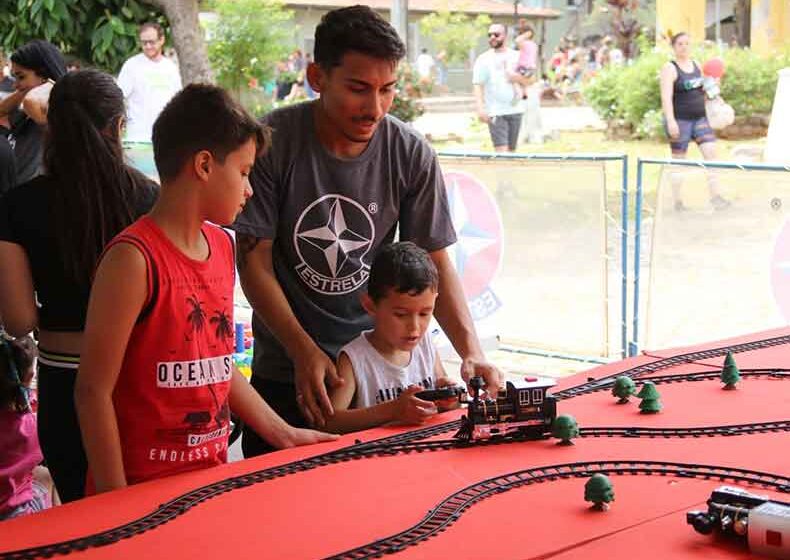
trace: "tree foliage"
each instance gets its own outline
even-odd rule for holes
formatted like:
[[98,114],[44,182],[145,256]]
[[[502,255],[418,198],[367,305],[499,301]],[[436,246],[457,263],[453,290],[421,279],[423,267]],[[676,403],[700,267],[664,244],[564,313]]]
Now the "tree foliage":
[[630,396],[636,394],[636,386],[634,381],[630,377],[622,375],[616,378],[612,391],[612,395],[619,398],[619,403],[623,404],[628,402]]
[[412,122],[424,113],[424,109],[418,100],[430,92],[431,87],[429,83],[420,81],[418,77],[409,64],[404,61],[400,63],[397,73],[397,92],[389,112],[391,114],[404,122]]
[[421,19],[419,24],[421,33],[430,38],[438,51],[444,50],[447,55],[446,61],[450,63],[455,62],[465,62],[469,57],[471,50],[477,45],[482,33],[491,23],[490,16],[483,14],[479,15],[474,19],[461,12],[450,12],[448,8],[444,8]]
[[252,81],[263,83],[272,79],[276,62],[285,58],[294,46],[294,31],[293,12],[286,9],[280,0],[215,0],[212,6],[217,15],[217,21],[208,25],[209,39],[209,59],[219,84],[239,94]]
[[0,28],[4,29],[0,45],[6,53],[10,53],[30,40],[43,38],[58,46],[65,53],[74,55],[85,62],[111,72],[117,72],[127,57],[138,51],[138,26],[145,21],[157,21],[165,27],[168,23],[159,9],[140,0],[0,0]]

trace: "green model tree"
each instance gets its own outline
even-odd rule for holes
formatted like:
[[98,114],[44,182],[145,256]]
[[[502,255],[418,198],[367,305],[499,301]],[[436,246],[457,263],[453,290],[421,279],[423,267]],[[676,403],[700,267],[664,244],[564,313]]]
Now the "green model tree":
[[579,436],[579,431],[577,423],[574,417],[570,415],[561,415],[556,417],[552,425],[552,436],[559,439],[558,445],[573,445],[571,439]]
[[619,398],[617,404],[624,404],[629,402],[629,396],[636,394],[636,384],[629,376],[618,376],[615,381],[612,391],[612,395]]
[[585,500],[594,503],[590,508],[599,511],[605,511],[609,508],[608,503],[614,501],[613,485],[606,475],[598,473],[592,476],[585,484]]
[[731,352],[728,352],[725,359],[723,369],[721,373],[721,381],[725,384],[723,388],[726,390],[732,390],[736,389],[736,385],[740,378],[740,373]]
[[642,401],[639,406],[641,413],[658,413],[662,408],[660,400],[660,395],[653,382],[645,382],[637,395]]

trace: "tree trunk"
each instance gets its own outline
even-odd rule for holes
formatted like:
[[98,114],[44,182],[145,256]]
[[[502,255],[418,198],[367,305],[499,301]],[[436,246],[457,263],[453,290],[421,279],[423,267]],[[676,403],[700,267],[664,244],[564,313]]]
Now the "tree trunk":
[[736,32],[738,42],[741,47],[749,47],[751,42],[750,24],[751,22],[751,0],[737,0],[735,8]]
[[207,51],[202,29],[199,23],[198,15],[199,11],[198,0],[148,0],[149,3],[162,9],[167,17],[172,31],[174,45],[177,53],[182,81],[184,85],[196,82],[213,83],[214,81],[208,59]]

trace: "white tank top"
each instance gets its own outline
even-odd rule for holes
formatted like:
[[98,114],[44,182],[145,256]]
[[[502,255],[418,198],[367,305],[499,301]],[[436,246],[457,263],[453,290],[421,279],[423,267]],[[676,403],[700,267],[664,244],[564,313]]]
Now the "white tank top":
[[418,385],[430,390],[434,385],[434,375],[435,353],[429,333],[425,334],[412,352],[409,364],[403,367],[390,363],[381,356],[368,340],[368,334],[373,331],[365,331],[341,349],[339,353],[345,353],[349,358],[353,368],[356,381],[356,390],[353,408],[365,408],[398,398],[403,390],[412,385]]

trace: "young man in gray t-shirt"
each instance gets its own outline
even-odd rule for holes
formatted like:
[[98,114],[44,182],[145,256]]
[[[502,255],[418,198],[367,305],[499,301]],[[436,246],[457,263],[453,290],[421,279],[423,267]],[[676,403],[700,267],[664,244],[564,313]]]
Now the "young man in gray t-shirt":
[[[285,420],[292,424],[323,426],[332,409],[325,385],[342,383],[333,365],[340,348],[372,325],[360,302],[372,260],[380,246],[392,242],[396,234],[428,250],[441,276],[435,316],[464,360],[461,371],[465,380],[475,373],[484,376],[490,389],[501,387],[501,373],[484,359],[457,276],[445,249],[456,241],[443,180],[433,149],[413,129],[387,114],[395,95],[397,65],[406,52],[393,27],[364,5],[329,11],[315,31],[315,61],[307,69],[308,80],[320,99],[271,112],[263,121],[273,129],[272,149],[258,160],[250,178],[254,193],[236,222],[238,262],[241,284],[254,310],[253,385]],[[244,431],[244,456],[253,456],[271,449],[250,431]]]

